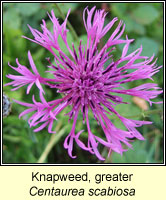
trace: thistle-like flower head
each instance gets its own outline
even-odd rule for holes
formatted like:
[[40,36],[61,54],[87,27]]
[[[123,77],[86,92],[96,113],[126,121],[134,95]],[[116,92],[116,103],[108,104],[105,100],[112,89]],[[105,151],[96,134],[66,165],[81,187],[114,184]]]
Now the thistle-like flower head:
[[[29,108],[19,115],[22,116],[33,111],[34,113],[28,121],[31,127],[41,125],[33,131],[39,131],[48,125],[48,132],[53,133],[52,127],[57,115],[68,106],[72,108],[68,114],[69,120],[73,119],[73,123],[71,131],[66,138],[64,142],[64,146],[68,151],[69,155],[74,158],[72,154],[73,146],[74,141],[83,149],[97,156],[99,160],[104,160],[98,149],[99,143],[107,147],[109,152],[114,151],[121,154],[125,150],[122,143],[131,148],[129,140],[135,138],[142,140],[144,139],[136,128],[145,124],[150,124],[151,122],[127,119],[119,114],[116,110],[116,105],[121,104],[127,104],[118,94],[123,94],[135,96],[145,99],[151,104],[153,99],[162,92],[156,83],[148,83],[129,89],[124,89],[124,84],[133,81],[141,79],[151,79],[154,74],[158,72],[161,66],[157,66],[153,56],[149,58],[141,55],[142,46],[132,53],[127,54],[130,43],[134,40],[125,36],[126,39],[120,39],[125,29],[125,25],[120,21],[118,25],[112,33],[104,46],[99,49],[99,42],[104,36],[115,24],[119,19],[115,18],[104,27],[104,23],[106,14],[103,10],[95,10],[94,6],[91,10],[85,9],[83,15],[84,24],[87,32],[87,44],[83,45],[81,40],[77,48],[73,44],[71,49],[67,39],[67,31],[66,26],[70,9],[64,22],[60,25],[52,10],[50,18],[53,24],[53,33],[48,30],[44,20],[41,26],[42,32],[29,27],[35,39],[28,39],[42,46],[48,50],[53,54],[56,65],[53,65],[48,58],[51,70],[47,72],[53,74],[54,79],[47,79],[40,76],[29,52],[28,55],[33,72],[34,70],[34,75],[24,66],[20,65],[17,60],[18,68],[11,67],[24,76],[18,76],[8,75],[7,77],[15,80],[7,85],[20,86],[28,84],[27,92],[28,94],[34,82],[39,89],[41,102],[36,102],[33,95],[33,104],[16,101],[18,103]],[[76,134],[75,129],[79,112],[82,113],[83,122],[87,124],[88,138],[87,144],[85,144],[79,139],[83,129]],[[52,88],[56,88],[58,92],[63,94],[63,98],[57,99],[50,102],[46,101],[41,84],[45,84]],[[88,113],[91,109],[94,117],[102,128],[106,138],[101,138],[91,131]],[[126,130],[122,130],[115,126],[109,118],[108,114],[115,114],[123,123],[126,127]],[[121,57],[115,61],[112,52],[117,44],[124,44]],[[70,56],[65,55],[58,42],[59,35],[61,37],[69,52]],[[110,63],[106,67],[106,63]],[[53,51],[56,50],[57,54]]]

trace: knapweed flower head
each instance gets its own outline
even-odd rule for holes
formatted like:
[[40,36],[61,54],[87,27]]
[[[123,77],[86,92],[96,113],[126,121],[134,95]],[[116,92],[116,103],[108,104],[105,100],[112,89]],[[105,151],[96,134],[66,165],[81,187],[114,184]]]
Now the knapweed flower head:
[[5,93],[3,93],[3,117],[7,117],[9,114],[11,110],[11,105],[12,105],[9,98],[8,99],[8,95],[7,97]]
[[[133,39],[129,39],[126,35],[122,37],[125,29],[125,25],[121,20],[115,28],[115,23],[119,20],[115,18],[104,26],[106,14],[104,10],[98,10],[94,7],[91,9],[85,8],[83,14],[84,25],[87,33],[87,42],[84,46],[81,40],[77,48],[73,43],[71,48],[67,40],[67,34],[69,30],[66,27],[70,9],[64,21],[61,25],[55,16],[53,10],[48,15],[53,25],[53,31],[48,30],[45,20],[42,20],[43,24],[41,25],[42,33],[28,25],[33,36],[33,39],[27,38],[27,39],[40,45],[47,49],[54,57],[55,64],[52,64],[51,60],[47,58],[50,70],[45,72],[53,74],[54,78],[52,79],[41,77],[34,63],[30,52],[28,52],[29,62],[33,72],[29,71],[28,67],[21,65],[16,58],[17,68],[9,65],[21,75],[8,75],[6,76],[14,81],[7,84],[14,86],[13,91],[27,84],[27,94],[29,94],[31,88],[34,84],[38,88],[41,101],[37,102],[34,94],[32,98],[32,103],[27,103],[14,100],[18,103],[28,108],[20,114],[20,117],[32,112],[32,116],[28,120],[30,127],[37,127],[33,130],[37,132],[48,126],[48,133],[55,133],[52,129],[54,123],[57,119],[59,113],[67,107],[70,107],[70,112],[66,114],[69,118],[69,121],[73,121],[72,127],[64,142],[64,148],[67,149],[70,157],[75,158],[72,151],[74,142],[82,149],[96,155],[99,160],[104,160],[99,150],[100,144],[108,148],[108,152],[114,151],[121,154],[128,149],[125,147],[132,147],[130,140],[136,138],[140,140],[145,140],[136,128],[146,124],[152,124],[148,121],[140,121],[126,118],[120,115],[116,110],[116,105],[121,104],[127,104],[118,94],[122,94],[134,96],[144,99],[150,103],[162,103],[160,102],[153,102],[152,99],[156,98],[163,91],[154,83],[146,83],[130,89],[125,89],[124,84],[130,82],[142,79],[151,79],[154,74],[158,72],[161,66],[157,66],[153,56],[149,58],[141,55],[142,50],[142,46],[128,55],[128,49]],[[80,130],[78,133],[75,131],[79,113],[82,114],[83,123],[86,123],[88,135],[87,143],[81,141],[81,135],[84,130]],[[103,129],[104,137],[100,138],[96,133],[92,133],[90,125],[89,114],[90,110],[93,114],[94,118]],[[46,85],[51,88],[56,89],[59,93],[63,94],[61,98],[46,102],[46,94],[41,85]],[[108,116],[114,114],[122,121],[127,130],[122,130],[113,124]],[[112,52],[119,43],[124,45],[120,58],[115,60]],[[100,41],[114,25],[114,30],[105,44],[101,49]],[[58,41],[60,36],[69,52],[70,56],[67,56],[63,51]]]

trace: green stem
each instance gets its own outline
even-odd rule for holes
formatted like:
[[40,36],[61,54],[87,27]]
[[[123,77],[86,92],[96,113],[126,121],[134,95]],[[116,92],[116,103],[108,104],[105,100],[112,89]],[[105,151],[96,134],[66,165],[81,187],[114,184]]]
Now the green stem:
[[[70,29],[74,39],[76,40],[79,45],[79,40],[78,36],[75,31],[73,27],[69,21],[67,21],[67,24],[69,28]],[[57,3],[55,3],[56,6],[63,20],[65,20],[65,16],[61,10]]]
[[[38,163],[44,163],[48,155],[54,146],[59,140],[64,133],[65,133],[66,127],[65,127],[58,132],[60,133],[52,134],[52,136],[50,138],[50,139],[46,147],[45,148],[45,149],[40,157],[37,162]],[[61,125],[61,124],[56,128],[56,132],[60,129]]]

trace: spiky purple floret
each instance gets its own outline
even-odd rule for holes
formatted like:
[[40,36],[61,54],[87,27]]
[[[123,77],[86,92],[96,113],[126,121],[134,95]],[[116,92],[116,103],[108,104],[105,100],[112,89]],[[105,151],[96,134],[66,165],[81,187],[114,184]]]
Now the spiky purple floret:
[[[66,138],[64,142],[64,148],[68,149],[68,154],[73,158],[77,157],[72,155],[73,145],[74,141],[84,150],[96,155],[100,160],[104,160],[98,149],[99,143],[107,147],[109,152],[114,151],[121,154],[127,150],[123,148],[122,143],[131,148],[130,139],[136,138],[140,140],[144,139],[142,135],[137,131],[136,127],[140,127],[144,124],[149,124],[152,122],[127,119],[122,116],[115,110],[115,106],[119,104],[125,104],[128,102],[123,102],[123,98],[114,94],[123,94],[141,97],[150,103],[162,103],[150,101],[163,92],[155,83],[148,83],[126,90],[122,84],[141,79],[151,79],[154,74],[158,72],[161,67],[156,65],[156,61],[153,62],[154,56],[150,58],[141,55],[142,47],[127,55],[129,46],[133,39],[120,39],[125,29],[125,25],[121,21],[104,46],[99,51],[98,46],[100,40],[112,27],[118,19],[116,17],[104,27],[104,23],[106,14],[103,10],[95,10],[94,6],[91,10],[85,9],[83,15],[84,24],[87,32],[87,43],[84,47],[81,40],[77,50],[77,52],[73,43],[71,49],[67,41],[67,31],[66,26],[67,20],[70,10],[69,10],[65,21],[60,25],[52,10],[49,17],[53,24],[53,34],[48,30],[44,20],[41,26],[43,33],[29,26],[29,27],[35,39],[28,39],[44,47],[54,55],[56,66],[51,63],[48,58],[51,70],[46,72],[53,74],[54,79],[47,79],[40,76],[32,59],[30,52],[28,52],[29,61],[34,73],[33,75],[25,66],[20,65],[17,59],[18,68],[11,67],[23,76],[8,75],[6,76],[14,81],[5,85],[10,85],[17,86],[14,90],[22,86],[29,84],[27,88],[27,94],[28,94],[34,82],[39,89],[41,102],[36,102],[34,96],[32,104],[15,101],[20,104],[29,108],[20,114],[20,117],[28,113],[35,112],[28,120],[30,127],[41,125],[33,131],[38,132],[48,125],[48,132],[53,133],[52,127],[57,115],[67,106],[71,106],[71,110],[68,114],[69,120],[73,119],[73,123],[71,131]],[[84,123],[86,119],[88,135],[88,141],[86,146],[79,138],[83,130],[75,134],[75,129],[77,121],[78,115],[81,110]],[[47,85],[51,88],[56,88],[58,92],[64,94],[63,98],[47,102],[43,95],[43,90],[41,84]],[[91,109],[94,117],[102,127],[105,135],[105,140],[92,133],[90,126],[88,113]],[[122,130],[116,127],[111,121],[106,114],[111,114],[114,113],[123,123],[128,130]],[[120,59],[114,61],[111,52],[115,49],[114,45],[125,44]],[[58,42],[59,35],[61,37],[67,48],[70,54],[71,58],[64,54]],[[109,60],[111,60],[108,66],[104,69],[104,64]],[[55,54],[54,49],[59,53]],[[127,64],[122,65],[123,61]],[[128,71],[132,68],[132,72]]]

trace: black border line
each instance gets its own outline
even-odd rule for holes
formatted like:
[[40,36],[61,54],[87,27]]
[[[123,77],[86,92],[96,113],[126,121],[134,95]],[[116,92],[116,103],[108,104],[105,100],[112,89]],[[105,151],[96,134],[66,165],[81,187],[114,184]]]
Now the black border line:
[[164,67],[163,80],[164,80],[163,85],[164,93],[163,91],[164,96],[163,109],[164,113],[163,118],[163,137],[164,141],[163,150],[163,163],[146,163],[148,164],[142,163],[126,163],[112,164],[107,163],[91,164],[54,164],[44,163],[40,164],[34,163],[6,163],[4,164],[2,159],[3,157],[3,141],[2,137],[3,131],[3,124],[2,109],[2,105],[3,85],[3,68],[2,70],[3,62],[3,56],[2,56],[3,48],[3,3],[73,3],[77,2],[82,3],[100,3],[103,1],[1,1],[1,59],[2,57],[1,65],[1,81],[2,79],[1,86],[1,133],[2,133],[0,137],[1,145],[1,161],[0,166],[13,166],[11,167],[18,166],[46,166],[50,167],[55,166],[103,166],[101,167],[108,166],[126,166],[130,167],[141,166],[166,166],[165,159],[165,133],[164,135],[165,129],[165,20],[164,22],[165,16],[165,1],[106,1],[106,3],[163,3],[163,51],[163,69]]

